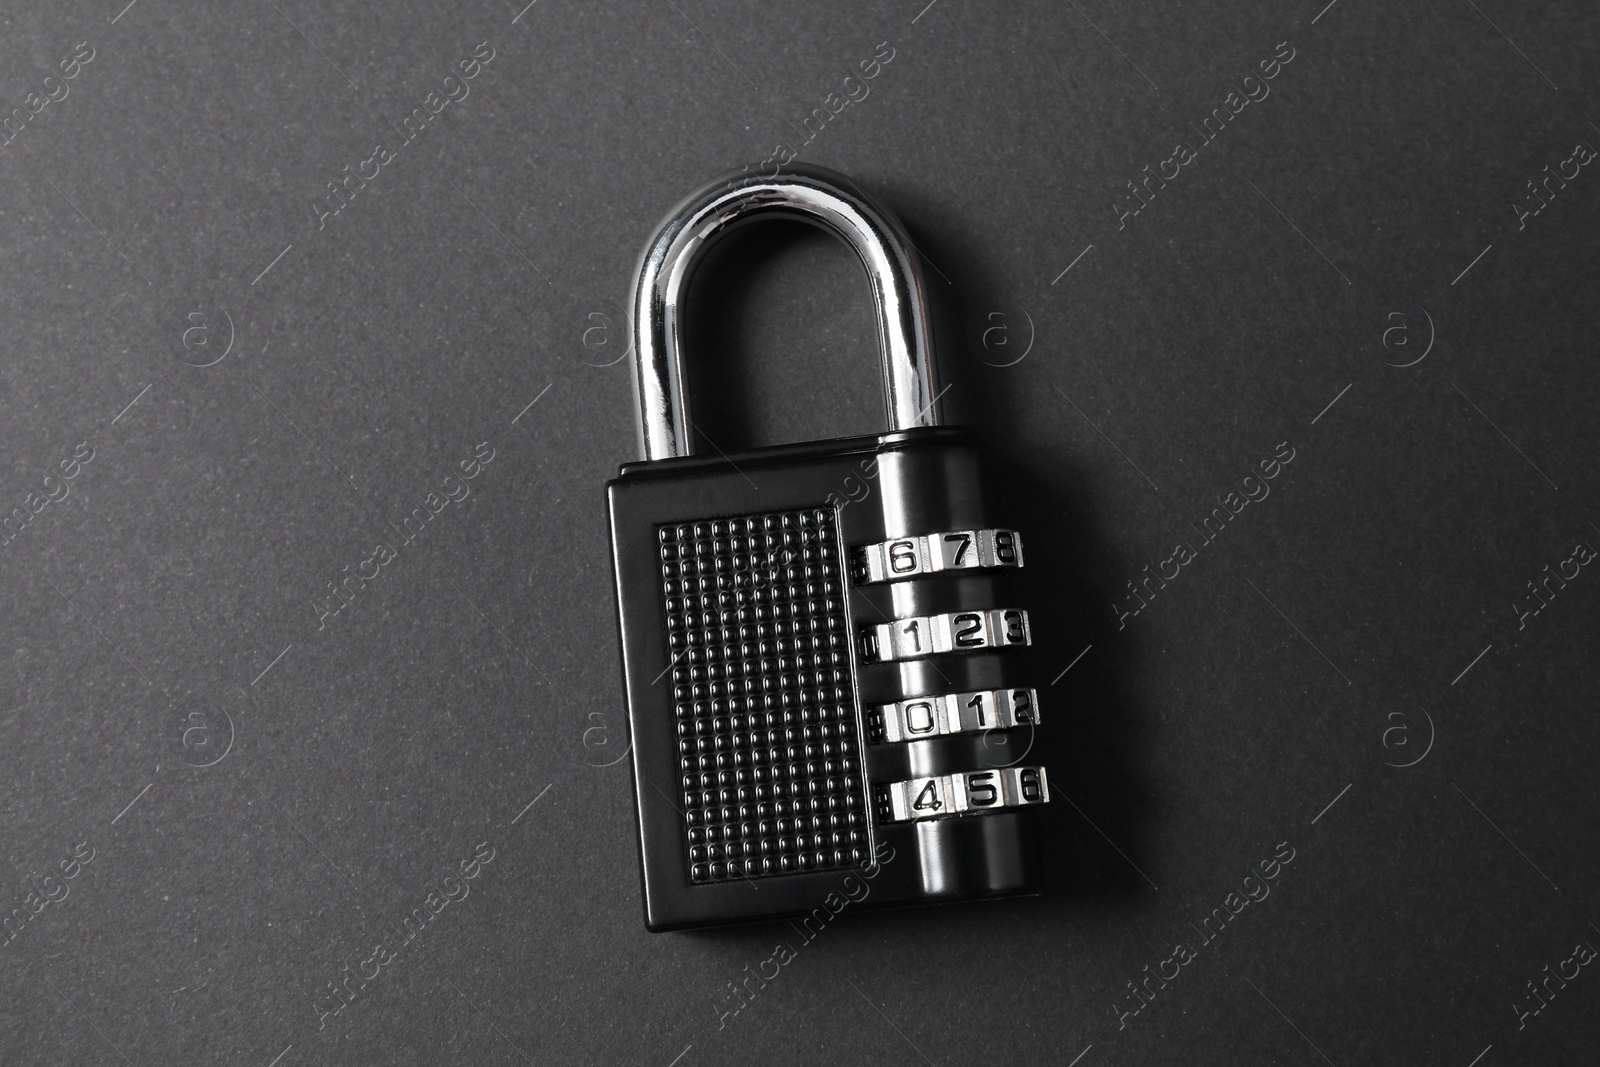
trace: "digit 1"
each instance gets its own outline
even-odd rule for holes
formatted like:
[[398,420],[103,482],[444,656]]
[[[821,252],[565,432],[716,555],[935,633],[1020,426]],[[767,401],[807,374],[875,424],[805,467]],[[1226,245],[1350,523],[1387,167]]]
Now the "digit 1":
[[976,709],[976,719],[978,727],[984,729],[990,728],[991,724],[986,721],[984,693],[980,692],[973,695],[966,705],[969,708]]
[[911,637],[913,645],[912,651],[920,653],[919,620],[913,619],[906,622],[901,631],[907,634]]

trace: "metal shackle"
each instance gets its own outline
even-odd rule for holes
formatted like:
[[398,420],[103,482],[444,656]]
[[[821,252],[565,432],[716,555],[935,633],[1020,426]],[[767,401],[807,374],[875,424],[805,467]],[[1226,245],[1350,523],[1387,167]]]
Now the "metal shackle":
[[860,193],[846,176],[823,167],[794,167],[773,177],[742,174],[716,179],[691,194],[667,217],[641,258],[634,304],[635,376],[643,460],[656,460],[692,454],[687,383],[680,351],[684,304],[695,269],[716,239],[736,226],[766,218],[795,218],[837,235],[857,252],[869,278],[877,312],[885,402],[891,430],[940,425],[936,374],[931,355],[922,281],[914,247],[893,215]]

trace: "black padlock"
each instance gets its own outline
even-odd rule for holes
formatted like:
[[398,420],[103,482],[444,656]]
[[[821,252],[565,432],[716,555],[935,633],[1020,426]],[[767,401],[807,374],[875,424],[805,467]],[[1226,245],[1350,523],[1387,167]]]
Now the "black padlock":
[[[693,193],[667,219],[642,257],[635,304],[635,369],[643,461],[624,464],[607,490],[647,926],[659,930],[805,914],[822,923],[842,909],[1037,892],[1040,878],[1032,808],[1050,798],[1045,768],[1027,762],[1039,716],[1038,696],[1018,654],[1033,641],[1029,615],[1018,597],[1023,538],[988,512],[977,443],[969,430],[942,426],[916,252],[893,216],[858,193],[849,179],[818,167],[720,180]],[[685,295],[700,255],[727,229],[765,217],[799,218],[841,236],[860,255],[876,298],[890,431],[874,435],[705,456],[693,454],[684,370],[678,349]]]

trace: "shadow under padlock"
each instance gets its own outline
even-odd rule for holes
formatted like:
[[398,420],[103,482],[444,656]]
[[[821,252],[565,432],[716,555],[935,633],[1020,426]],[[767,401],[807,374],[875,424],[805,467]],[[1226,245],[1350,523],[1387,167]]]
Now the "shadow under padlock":
[[[608,488],[648,926],[669,929],[810,913],[834,896],[845,875],[873,880],[870,907],[1038,893],[1048,865],[1061,889],[1121,893],[1124,880],[1098,877],[1082,806],[1050,818],[1044,858],[1035,841],[1036,817],[1053,806],[1045,753],[1066,754],[1080,796],[1107,787],[1122,794],[1120,745],[1084,752],[1121,724],[1078,732],[1090,718],[1107,724],[1091,695],[1113,695],[1117,657],[1110,650],[1075,678],[1073,708],[1041,696],[1063,644],[1100,638],[1101,626],[1058,625],[1056,616],[1090,612],[1091,591],[1067,561],[1105,557],[1078,522],[1067,539],[1035,535],[1062,522],[1059,494],[1042,495],[1012,474],[995,481],[972,431],[943,426],[916,258],[892,217],[818,168],[767,179],[736,179],[703,187],[670,216],[642,264],[635,375],[646,461],[626,464]],[[751,264],[773,246],[747,237],[696,273],[699,254],[746,217],[812,213],[856,247],[881,302],[875,332],[870,314],[857,326],[864,341],[834,342],[885,377],[857,386],[855,398],[883,398],[892,414],[890,432],[748,451],[759,437],[737,397],[740,334],[706,329],[707,315],[727,318],[728,294],[708,290],[718,280],[736,292],[766,284]],[[870,427],[869,404],[845,404],[854,422],[791,430],[785,437]],[[813,371],[804,381],[819,396],[838,388],[844,376]],[[709,389],[698,342],[724,360]],[[1035,646],[1040,613],[1051,615],[1049,656]],[[846,283],[862,284],[849,250],[839,271]],[[725,412],[708,426],[700,399]],[[694,313],[684,311],[690,274],[695,283]],[[880,360],[865,351],[875,335],[884,349]]]
[[1046,714],[1030,760],[1051,767],[1053,803],[1038,813],[1048,896],[1122,898],[1150,891],[1145,875],[1155,865],[1144,856],[1153,810],[1151,786],[1136,773],[1136,753],[1146,746],[1143,721],[1126,688],[1136,635],[1118,628],[1111,605],[1116,597],[1110,578],[1131,570],[1100,532],[1091,501],[1083,488],[1088,476],[1067,456],[992,460],[990,470],[999,509],[1030,533],[1027,578],[1037,617],[1029,670],[1039,679],[1040,703]]

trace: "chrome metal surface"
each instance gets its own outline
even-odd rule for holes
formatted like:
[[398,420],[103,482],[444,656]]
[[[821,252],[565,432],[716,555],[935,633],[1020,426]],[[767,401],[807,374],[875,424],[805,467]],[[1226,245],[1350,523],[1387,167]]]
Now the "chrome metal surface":
[[859,584],[908,579],[935,573],[970,569],[1023,566],[1021,536],[1016,530],[982,529],[931,533],[855,547],[851,551],[852,578]]
[[913,246],[892,214],[863,195],[846,176],[819,167],[796,167],[773,177],[739,174],[711,181],[684,200],[668,217],[644,252],[639,268],[634,307],[635,391],[639,409],[642,459],[656,460],[692,454],[692,437],[685,370],[680,350],[684,305],[695,268],[711,245],[729,230],[755,220],[782,217],[808,222],[840,237],[857,252],[867,273],[877,312],[887,415],[891,430],[940,425],[936,372],[933,364],[921,276]]
[[867,664],[922,658],[953,653],[985,652],[995,649],[1026,646],[1032,643],[1031,628],[1027,611],[1018,609],[987,609],[933,615],[898,618],[886,623],[872,624],[863,628],[860,636],[862,661]]
[[915,741],[931,737],[1037,725],[1039,720],[1037,691],[1031,688],[1010,688],[915,697],[869,709],[868,722],[876,724],[883,742],[892,743]]
[[881,817],[890,822],[936,819],[998,811],[1004,809],[1049,803],[1048,775],[1043,767],[1016,767],[915,778],[882,786],[883,806]]

